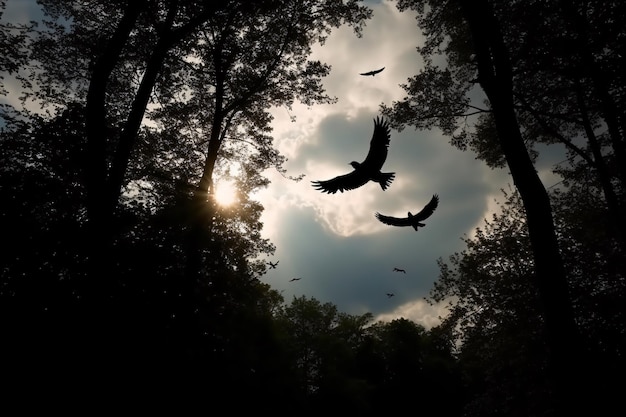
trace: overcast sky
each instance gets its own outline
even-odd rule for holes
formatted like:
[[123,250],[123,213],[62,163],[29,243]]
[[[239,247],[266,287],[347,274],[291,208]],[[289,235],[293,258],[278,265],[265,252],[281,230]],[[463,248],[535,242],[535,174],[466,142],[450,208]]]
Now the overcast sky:
[[[261,279],[284,293],[286,300],[303,295],[336,304],[340,310],[352,314],[373,313],[377,319],[408,318],[430,327],[444,311],[440,306],[431,307],[424,300],[440,274],[436,260],[465,249],[461,238],[474,232],[495,208],[495,200],[502,200],[501,189],[512,185],[508,169],[491,170],[470,151],[462,152],[451,146],[439,131],[417,131],[412,128],[392,132],[388,158],[382,172],[396,172],[396,179],[385,192],[375,183],[370,183],[356,190],[330,195],[315,190],[309,181],[327,179],[350,172],[349,161],[362,161],[367,153],[374,126],[373,119],[378,116],[381,102],[388,105],[406,96],[400,85],[421,70],[422,62],[415,48],[423,41],[413,12],[398,12],[395,1],[370,2],[374,15],[358,39],[349,27],[336,30],[322,47],[315,48],[314,57],[333,66],[325,85],[328,93],[339,98],[336,104],[308,108],[301,106],[288,113],[286,109],[275,110],[274,135],[278,148],[290,159],[286,165],[290,175],[306,174],[301,182],[295,183],[274,172],[267,172],[273,183],[258,196],[264,207],[264,234],[278,247],[272,262],[279,261],[278,267],[271,270]],[[417,233],[411,228],[399,228],[383,225],[374,216],[375,212],[402,217],[421,210],[434,194],[440,195],[440,206]],[[559,156],[538,162],[538,169],[547,187],[558,181],[550,171]],[[383,67],[386,69],[373,77],[363,77],[359,73]],[[407,274],[393,272],[394,267],[405,269]],[[300,281],[288,282],[291,277],[302,277]],[[290,114],[297,117],[295,124],[289,121]]]
[[[313,57],[331,65],[332,71],[325,81],[327,92],[338,99],[336,104],[310,107],[296,105],[293,109],[279,108],[274,111],[274,136],[277,147],[289,159],[285,166],[291,176],[306,175],[301,182],[293,182],[271,169],[266,174],[271,180],[270,186],[255,196],[265,206],[263,235],[276,245],[276,253],[266,260],[279,263],[276,269],[271,269],[260,279],[283,293],[287,303],[295,296],[304,295],[335,304],[340,311],[353,314],[372,313],[378,319],[408,318],[429,327],[439,322],[437,317],[446,311],[439,306],[431,307],[424,301],[439,273],[437,261],[463,249],[462,236],[471,235],[493,208],[495,199],[502,200],[500,189],[512,183],[507,170],[491,170],[470,151],[462,152],[453,147],[438,131],[417,131],[409,127],[401,132],[392,130],[388,157],[382,171],[396,173],[396,178],[385,192],[375,183],[369,183],[359,189],[333,195],[324,194],[311,187],[312,180],[324,180],[350,172],[349,161],[361,161],[366,157],[380,103],[390,104],[406,95],[399,85],[420,71],[421,60],[415,49],[422,41],[413,12],[397,12],[394,1],[369,2],[374,14],[359,39],[348,26],[334,31],[325,44],[315,48]],[[440,195],[440,206],[417,233],[411,228],[398,228],[381,224],[374,216],[375,212],[402,217],[421,210],[434,194]],[[4,20],[23,20],[32,10],[33,0],[9,0]],[[558,161],[556,157],[539,161],[538,169],[547,187],[558,181],[551,173],[551,166]],[[359,73],[383,67],[386,69],[374,77],[363,77]],[[406,270],[406,274],[392,271],[394,267]],[[299,281],[288,281],[299,276]]]
[[[378,116],[381,103],[389,104],[405,95],[400,85],[420,70],[422,63],[415,49],[422,41],[413,13],[396,11],[395,2],[386,1],[370,5],[375,13],[359,39],[348,26],[335,31],[324,46],[316,48],[314,57],[332,65],[332,72],[325,82],[328,93],[338,99],[337,104],[295,109],[296,123],[291,123],[286,108],[275,111],[275,138],[278,147],[289,159],[286,167],[291,175],[306,175],[300,183],[289,181],[276,173],[268,172],[273,184],[258,196],[265,208],[263,233],[278,247],[272,261],[280,260],[279,266],[261,278],[283,293],[286,299],[303,295],[334,303],[342,311],[354,314],[370,312],[382,320],[403,316],[430,327],[443,312],[440,308],[430,306],[424,301],[439,273],[436,261],[463,249],[462,235],[472,232],[481,222],[495,197],[500,198],[499,189],[508,182],[506,171],[493,171],[475,159],[474,153],[457,151],[438,131],[417,131],[409,127],[401,132],[392,131],[388,157],[383,172],[396,172],[396,179],[385,192],[376,183],[369,183],[359,189],[333,195],[323,194],[312,187],[310,181],[327,179],[350,172],[349,161],[362,161],[367,153],[374,126],[373,119]],[[440,196],[440,206],[419,231],[382,225],[374,216],[375,212],[402,217],[420,210],[435,193]],[[374,77],[363,77],[359,73],[383,67],[386,69]],[[394,267],[406,270],[406,274],[392,271]],[[289,282],[291,277],[302,277],[301,281]],[[396,294],[390,299],[386,293]]]

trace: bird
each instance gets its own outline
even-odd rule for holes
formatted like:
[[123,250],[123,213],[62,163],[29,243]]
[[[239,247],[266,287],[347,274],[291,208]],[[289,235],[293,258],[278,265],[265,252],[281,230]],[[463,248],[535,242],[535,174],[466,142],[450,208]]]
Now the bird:
[[406,271],[403,269],[398,268],[394,267],[393,270],[395,272],[401,272],[405,274],[406,274]]
[[293,278],[288,281],[290,282],[297,281],[303,279],[301,278]]
[[396,294],[390,293],[386,293],[387,297],[390,298],[394,296]]
[[425,224],[421,222],[430,217],[438,206],[439,201],[439,197],[435,194],[428,203],[421,211],[414,215],[410,212],[408,212],[408,217],[400,218],[383,215],[377,212],[375,213],[375,217],[381,222],[388,225],[402,227],[407,226],[411,226],[417,231],[419,226],[424,228]]
[[277,265],[278,265],[279,261],[277,261],[274,263],[273,264],[270,260],[268,263],[268,264],[270,267],[270,269],[276,269]]
[[377,70],[373,70],[365,73],[360,73],[360,75],[365,76],[374,76],[379,73],[385,69],[385,67],[384,67]]
[[378,117],[374,121],[374,131],[370,143],[370,147],[367,155],[364,161],[360,163],[355,161],[349,162],[353,168],[353,172],[323,181],[312,181],[313,187],[323,193],[334,194],[338,191],[353,190],[362,186],[371,181],[378,182],[383,191],[387,189],[395,177],[395,172],[387,173],[380,172],[388,154],[388,148],[390,141],[390,129],[387,121]]

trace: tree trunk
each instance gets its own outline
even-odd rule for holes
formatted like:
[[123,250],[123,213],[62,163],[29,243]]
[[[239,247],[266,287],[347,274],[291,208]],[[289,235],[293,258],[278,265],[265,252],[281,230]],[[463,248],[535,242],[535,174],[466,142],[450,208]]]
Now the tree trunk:
[[107,196],[105,192],[108,173],[106,147],[107,138],[106,133],[106,91],[110,76],[116,64],[143,7],[145,1],[129,1],[123,16],[113,35],[99,57],[94,64],[87,95],[86,102],[87,159],[85,164],[87,199],[87,211],[90,228],[90,240],[97,245],[93,249],[92,254],[97,258],[101,252],[102,239],[103,233],[107,228]]
[[213,177],[214,169],[221,145],[221,141],[224,118],[224,93],[225,73],[222,60],[222,45],[221,40],[216,46],[213,55],[216,81],[215,102],[211,131],[208,143],[208,148],[202,175],[192,198],[187,246],[187,275],[190,279],[197,280],[202,266],[202,237],[209,233],[211,227],[215,201],[213,197],[214,190]]
[[133,149],[136,143],[137,137],[148,103],[159,73],[162,67],[169,48],[169,40],[159,41],[149,59],[143,77],[132,104],[131,109],[126,121],[122,132],[111,164],[109,180],[107,184],[107,193],[106,215],[113,216],[115,210],[124,185],[124,180]]
[[574,368],[579,365],[579,358],[576,352],[577,342],[577,330],[569,296],[566,276],[559,250],[548,194],[535,169],[524,143],[514,109],[512,68],[507,49],[492,10],[486,0],[459,0],[462,12],[469,26],[478,62],[478,79],[490,102],[495,119],[499,140],[516,187],[520,193],[525,208],[530,239],[533,251],[536,280],[541,298],[546,326],[546,339],[550,353],[549,364],[555,385],[557,415],[571,415],[568,409],[577,398],[574,393],[576,387]]
[[[94,64],[86,99],[86,125],[87,147],[85,170],[87,202],[87,228],[85,238],[87,253],[87,277],[81,284],[81,296],[87,307],[86,314],[92,318],[92,331],[98,334],[106,321],[106,304],[112,279],[110,256],[111,236],[111,218],[108,189],[108,175],[106,105],[106,92],[111,74],[116,65],[140,14],[145,4],[145,0],[129,1],[122,17],[113,35]],[[97,336],[95,344],[99,344]]]

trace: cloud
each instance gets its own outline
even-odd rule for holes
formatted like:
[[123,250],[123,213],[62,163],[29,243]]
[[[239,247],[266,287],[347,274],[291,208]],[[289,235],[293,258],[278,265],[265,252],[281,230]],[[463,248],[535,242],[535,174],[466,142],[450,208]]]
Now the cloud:
[[[394,229],[359,235],[341,236],[329,229],[321,226],[313,207],[291,206],[281,207],[281,203],[289,205],[288,199],[274,200],[263,215],[274,219],[264,226],[277,248],[274,260],[280,260],[280,266],[261,278],[275,289],[284,291],[287,302],[293,296],[305,295],[336,304],[341,310],[353,314],[371,313],[380,314],[392,310],[399,304],[409,303],[426,295],[439,274],[436,258],[447,257],[462,246],[458,231],[446,232],[444,227],[428,226],[416,232],[411,229]],[[393,267],[405,268],[406,274],[393,273]],[[302,280],[295,283],[287,281],[294,276],[303,276]],[[397,295],[391,299],[386,297],[388,291]],[[368,222],[377,222],[372,214]]]
[[[373,5],[373,18],[368,21],[361,38],[357,38],[351,28],[343,27],[335,30],[324,45],[313,48],[313,59],[318,59],[331,65],[332,71],[325,81],[325,86],[330,94],[337,97],[338,101],[334,108],[338,108],[352,116],[363,108],[375,112],[381,102],[389,103],[404,96],[404,92],[398,85],[416,73],[422,62],[415,48],[421,42],[422,36],[415,22],[415,14],[411,12],[399,12],[392,1]],[[366,77],[358,74],[385,67],[384,71],[373,77]]]
[[[369,183],[358,189],[333,195],[323,194],[312,187],[310,181],[328,179],[351,171],[350,160],[362,161],[367,153],[380,103],[400,99],[405,95],[399,85],[418,72],[422,64],[414,48],[422,41],[412,13],[398,13],[393,2],[374,5],[374,17],[365,28],[363,38],[357,38],[348,27],[335,30],[324,46],[315,48],[315,58],[332,64],[332,72],[325,82],[328,93],[338,98],[337,104],[308,107],[296,104],[290,111],[276,108],[273,127],[276,146],[289,158],[285,166],[290,175],[306,174],[301,182],[290,181],[274,171],[266,171],[272,184],[256,196],[265,208],[262,218],[265,236],[277,246],[274,260],[280,260],[280,266],[261,278],[283,294],[288,303],[293,296],[305,295],[336,304],[340,310],[352,314],[370,313],[382,317],[404,317],[414,319],[428,327],[435,324],[443,306],[430,306],[423,300],[439,276],[437,261],[464,249],[463,236],[472,233],[493,207],[492,200],[501,196],[500,190],[509,180],[506,170],[492,170],[476,159],[474,153],[457,151],[437,130],[418,131],[409,127],[400,132],[392,130],[388,158],[382,171],[396,172],[396,179],[385,192],[376,183]],[[434,194],[440,195],[440,206],[417,233],[411,228],[396,228],[381,224],[374,216],[375,211],[404,217],[408,211],[418,212]],[[357,73],[382,67],[386,69],[375,77],[363,77]],[[394,266],[406,269],[406,275],[393,272]],[[287,281],[296,276],[304,277],[299,282]],[[396,294],[391,299],[386,296],[387,291]]]
[[374,319],[374,322],[382,321],[389,322],[396,319],[402,318],[413,321],[424,326],[427,330],[440,324],[442,320],[448,315],[447,301],[431,305],[426,300],[420,299],[397,306],[392,312],[377,315]]

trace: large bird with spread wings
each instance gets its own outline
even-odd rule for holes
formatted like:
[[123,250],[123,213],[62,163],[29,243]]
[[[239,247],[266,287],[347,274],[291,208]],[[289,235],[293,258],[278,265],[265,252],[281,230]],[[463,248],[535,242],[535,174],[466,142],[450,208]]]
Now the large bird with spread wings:
[[334,194],[338,191],[352,190],[360,187],[370,181],[378,182],[383,190],[387,189],[395,177],[395,173],[386,173],[380,172],[388,154],[388,148],[390,141],[390,129],[387,121],[378,117],[374,121],[374,132],[370,144],[370,149],[364,161],[360,163],[355,161],[349,163],[355,169],[351,172],[325,181],[312,181],[313,187],[325,193]]
[[411,226],[417,231],[419,226],[424,228],[425,224],[421,222],[430,217],[438,206],[439,198],[435,193],[430,201],[421,211],[414,215],[410,212],[408,212],[408,217],[400,218],[383,215],[377,212],[375,215],[378,220],[383,223],[388,225],[401,227],[406,226]]
[[386,68],[384,67],[381,68],[377,70],[373,70],[365,73],[360,73],[360,75],[365,76],[374,76],[379,73],[383,71]]

